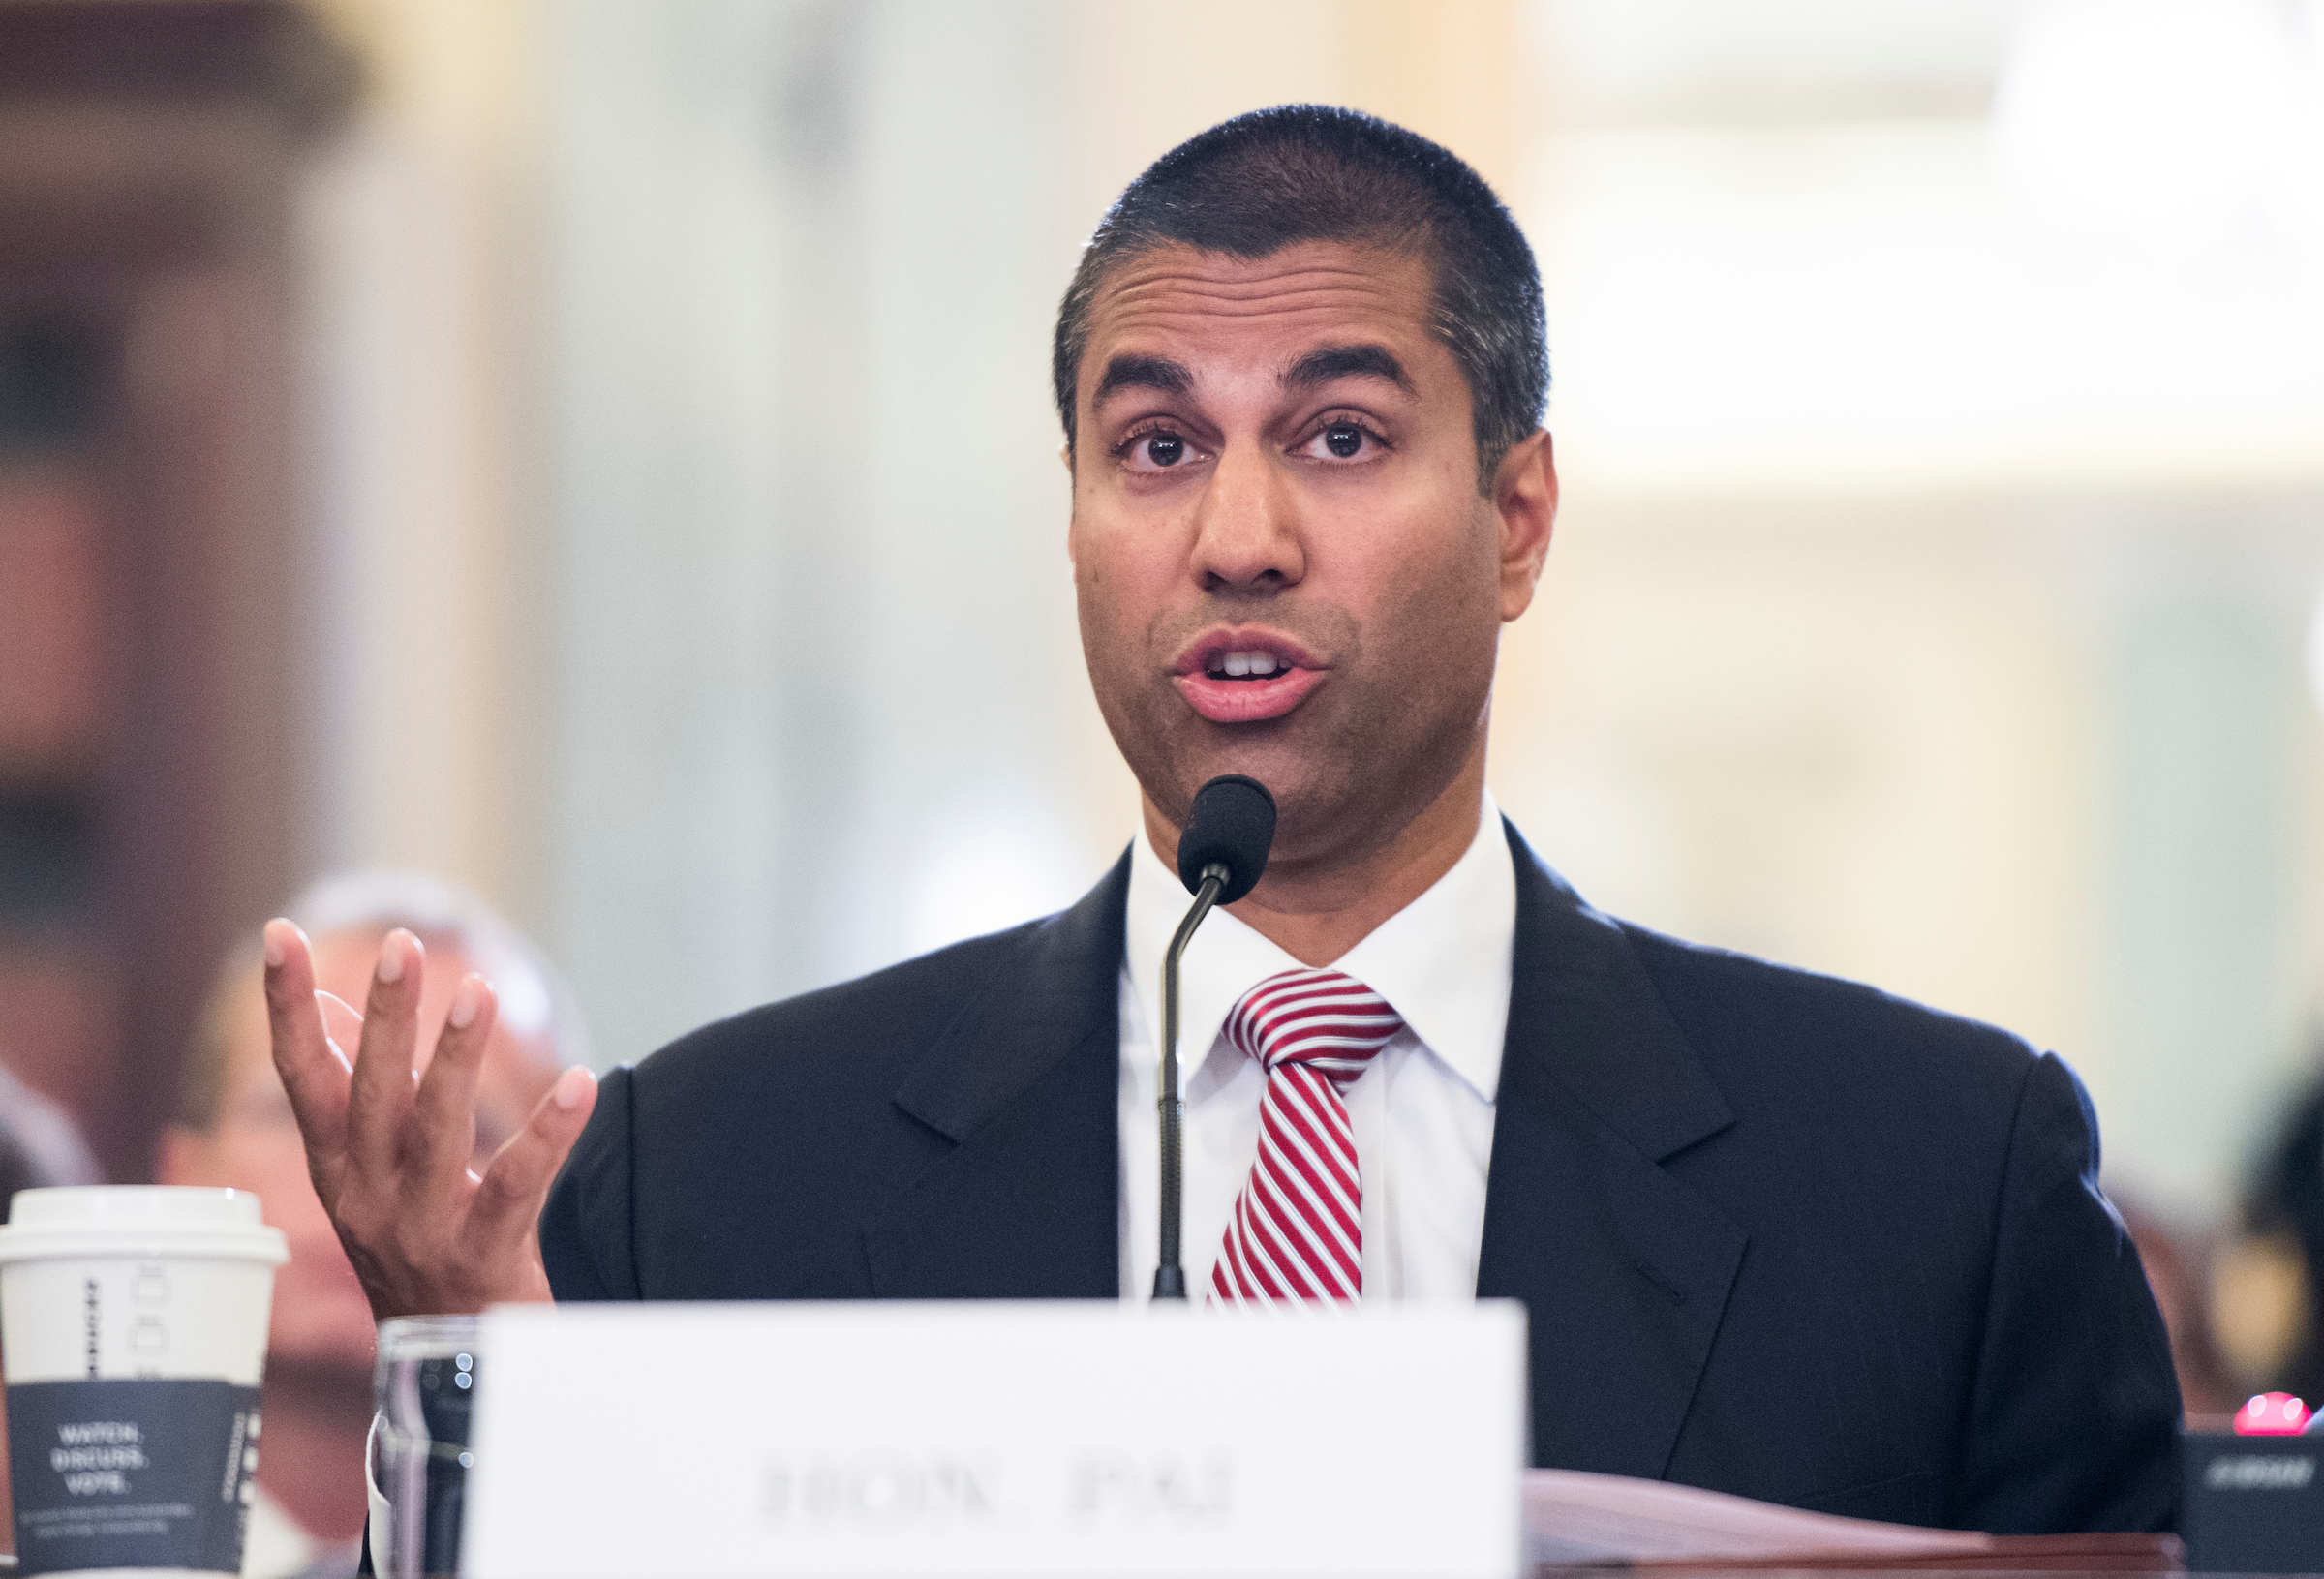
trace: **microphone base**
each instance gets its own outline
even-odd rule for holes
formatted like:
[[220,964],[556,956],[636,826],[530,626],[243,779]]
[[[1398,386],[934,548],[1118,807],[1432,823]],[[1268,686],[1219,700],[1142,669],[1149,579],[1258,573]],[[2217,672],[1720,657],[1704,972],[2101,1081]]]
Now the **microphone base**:
[[1177,1265],[1159,1266],[1155,1274],[1152,1297],[1155,1301],[1172,1300],[1183,1302],[1188,1298],[1183,1269]]

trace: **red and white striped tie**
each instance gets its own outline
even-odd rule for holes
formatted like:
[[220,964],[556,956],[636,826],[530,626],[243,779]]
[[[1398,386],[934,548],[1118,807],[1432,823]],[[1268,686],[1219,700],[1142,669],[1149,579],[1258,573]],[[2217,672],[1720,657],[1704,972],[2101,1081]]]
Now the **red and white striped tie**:
[[1349,976],[1329,969],[1301,969],[1269,976],[1239,998],[1224,1023],[1228,1041],[1266,1068],[1256,1160],[1238,1199],[1213,1268],[1210,1302],[1220,1304],[1359,1299],[1362,1289],[1361,1183],[1352,1128],[1342,1095],[1404,1023],[1387,1001]]

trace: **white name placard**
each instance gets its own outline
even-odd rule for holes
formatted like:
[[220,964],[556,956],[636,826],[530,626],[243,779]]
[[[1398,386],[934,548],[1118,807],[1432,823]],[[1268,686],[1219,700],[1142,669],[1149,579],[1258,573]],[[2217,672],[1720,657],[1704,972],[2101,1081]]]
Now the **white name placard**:
[[718,1579],[731,1575],[1215,1579],[1510,1579],[1519,1571],[1526,1399],[1524,1313],[1517,1304],[1415,1305],[1263,1315],[1086,1303],[948,1303],[506,1307],[490,1315],[482,1337],[462,1568],[474,1579]]

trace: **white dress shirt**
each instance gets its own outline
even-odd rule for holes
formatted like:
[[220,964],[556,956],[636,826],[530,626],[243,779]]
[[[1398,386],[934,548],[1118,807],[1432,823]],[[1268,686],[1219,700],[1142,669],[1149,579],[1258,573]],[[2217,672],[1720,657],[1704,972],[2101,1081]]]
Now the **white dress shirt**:
[[[1364,1295],[1371,1299],[1471,1299],[1475,1293],[1496,1097],[1510,1000],[1516,900],[1514,865],[1497,809],[1487,794],[1470,848],[1439,881],[1330,964],[1385,997],[1407,1022],[1345,1093],[1361,1169]],[[1204,1300],[1228,1220],[1254,1161],[1265,1071],[1220,1034],[1233,1004],[1256,983],[1302,963],[1225,910],[1207,919],[1181,960],[1180,1077],[1183,1122],[1182,1260],[1191,1299]],[[1188,892],[1141,835],[1132,852],[1119,1013],[1120,1289],[1127,1300],[1148,1299],[1158,1250],[1158,1048],[1162,957],[1190,901]]]

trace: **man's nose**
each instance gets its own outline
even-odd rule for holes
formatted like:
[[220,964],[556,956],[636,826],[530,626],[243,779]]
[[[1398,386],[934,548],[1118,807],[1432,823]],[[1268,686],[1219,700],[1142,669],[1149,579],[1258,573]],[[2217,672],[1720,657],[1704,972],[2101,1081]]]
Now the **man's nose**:
[[1223,451],[1198,503],[1191,569],[1207,591],[1269,592],[1298,584],[1304,576],[1304,549],[1296,508],[1283,476],[1261,442],[1230,442]]

